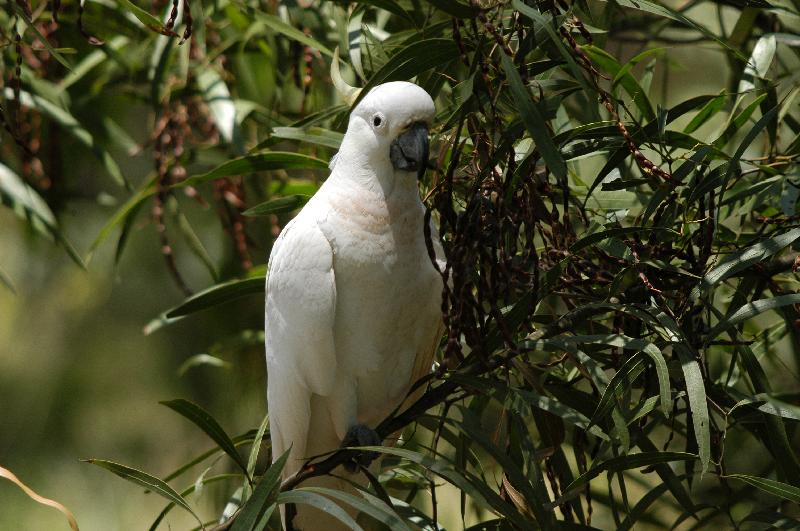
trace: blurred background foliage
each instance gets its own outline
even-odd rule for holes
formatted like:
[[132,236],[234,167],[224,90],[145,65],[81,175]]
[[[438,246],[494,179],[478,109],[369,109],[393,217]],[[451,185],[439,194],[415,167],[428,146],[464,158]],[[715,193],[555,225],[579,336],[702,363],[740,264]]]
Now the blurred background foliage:
[[[434,96],[437,106],[431,165],[421,189],[441,230],[450,263],[440,364],[417,408],[378,427],[386,435],[403,428],[403,447],[384,459],[379,483],[359,506],[391,528],[457,529],[602,528],[796,527],[799,512],[800,327],[797,263],[800,132],[800,4],[797,0],[502,2],[443,0],[284,2],[249,0],[91,0],[6,0],[0,13],[2,60],[0,181],[0,463],[37,491],[70,507],[83,529],[145,529],[172,502],[159,528],[183,529],[218,520],[228,499],[251,499],[233,521],[233,529],[276,528],[275,503],[312,501],[319,493],[277,494],[267,446],[251,444],[264,434],[263,279],[270,244],[288,219],[317,190],[344,131],[348,109],[334,92],[328,71],[337,46],[350,82],[369,87],[388,80],[414,79]],[[0,486],[0,529],[66,529],[65,519],[4,482]],[[154,486],[168,501],[77,459],[86,457],[137,484]],[[248,485],[241,468],[266,479]]]

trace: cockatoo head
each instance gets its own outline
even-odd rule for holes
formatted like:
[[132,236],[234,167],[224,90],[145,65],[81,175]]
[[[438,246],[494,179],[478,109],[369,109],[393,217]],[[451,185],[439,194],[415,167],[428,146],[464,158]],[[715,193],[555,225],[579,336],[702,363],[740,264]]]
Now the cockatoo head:
[[429,94],[423,89],[413,83],[398,81],[382,84],[372,89],[359,103],[351,113],[347,134],[356,136],[366,146],[370,146],[375,150],[378,157],[388,156],[395,170],[416,172],[420,179],[424,173],[429,153],[428,129],[435,115],[434,103]]
[[[412,83],[401,81],[394,81],[375,86],[355,107],[351,113],[343,144],[355,145],[361,153],[367,154],[370,161],[379,164],[389,161],[396,171],[416,172],[419,179],[424,174],[429,153],[428,129],[435,115],[434,101],[425,90]],[[334,83],[347,102],[352,104],[359,95],[360,89],[347,85],[342,79],[338,68],[338,49],[332,67],[331,72]]]

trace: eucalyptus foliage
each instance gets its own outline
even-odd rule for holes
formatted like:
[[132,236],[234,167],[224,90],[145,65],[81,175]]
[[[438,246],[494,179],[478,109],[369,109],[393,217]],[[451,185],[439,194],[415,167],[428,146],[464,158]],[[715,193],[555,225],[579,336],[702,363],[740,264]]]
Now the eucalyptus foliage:
[[[306,503],[325,508],[356,528],[441,529],[439,514],[457,504],[462,528],[479,529],[686,527],[717,526],[755,528],[799,526],[800,285],[794,272],[800,264],[800,105],[800,3],[796,0],[691,1],[622,0],[573,2],[423,0],[279,3],[253,0],[63,1],[8,0],[1,18],[4,74],[0,198],[39,235],[61,246],[82,266],[101,245],[116,245],[116,260],[124,260],[127,237],[150,219],[169,274],[187,297],[147,325],[148,334],[213,306],[246,297],[263,297],[265,258],[278,231],[317,189],[339,144],[349,110],[331,89],[330,62],[338,46],[352,80],[368,89],[385,81],[413,79],[433,96],[438,107],[430,165],[422,190],[447,252],[443,313],[447,329],[433,372],[416,386],[417,400],[375,427],[385,438],[403,434],[395,446],[369,449],[386,455],[361,497],[303,486],[302,479],[329,471],[359,450],[324,455],[286,484],[279,482],[284,455],[268,467],[268,418],[248,433],[233,437],[205,409],[184,399],[163,403],[205,431],[215,448],[161,479],[129,466],[99,459],[89,460],[169,501],[150,529],[157,529],[175,506],[195,514],[185,497],[210,482],[225,482],[232,503],[195,519],[235,530],[279,529],[277,505]],[[76,250],[62,233],[58,218],[69,200],[88,195],[119,200],[91,248]],[[261,335],[245,330],[237,341],[222,342],[183,366],[233,364],[240,342],[259,343]],[[222,256],[211,255],[190,220],[199,215],[217,218],[228,236]],[[207,286],[189,286],[179,265],[192,258],[209,270]],[[197,475],[198,466],[223,456],[226,473]],[[65,168],[79,155],[92,163],[84,172]],[[352,506],[362,514],[355,521],[342,507]],[[691,85],[709,71],[724,72]]]

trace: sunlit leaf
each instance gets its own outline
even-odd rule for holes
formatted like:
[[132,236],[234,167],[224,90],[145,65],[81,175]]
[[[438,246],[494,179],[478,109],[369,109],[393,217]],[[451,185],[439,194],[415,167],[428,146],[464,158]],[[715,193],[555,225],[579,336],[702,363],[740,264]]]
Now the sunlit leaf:
[[777,481],[765,478],[755,476],[740,474],[730,474],[725,477],[738,479],[763,491],[795,503],[800,503],[800,488]]
[[202,526],[202,522],[191,508],[183,497],[165,482],[151,475],[139,470],[117,463],[111,461],[96,459],[84,459],[83,461],[99,466],[106,469],[124,479],[154,492],[171,501],[191,514]]

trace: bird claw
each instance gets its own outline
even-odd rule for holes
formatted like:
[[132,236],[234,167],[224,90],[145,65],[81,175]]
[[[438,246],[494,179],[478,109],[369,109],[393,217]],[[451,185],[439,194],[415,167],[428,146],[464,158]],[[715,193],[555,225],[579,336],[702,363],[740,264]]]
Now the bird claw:
[[[348,430],[342,443],[342,447],[365,446],[381,446],[382,440],[376,431],[363,424],[356,424]],[[368,467],[380,454],[376,452],[365,451],[360,453],[352,460],[344,464],[345,469],[349,472],[353,473],[357,471],[360,466]]]

